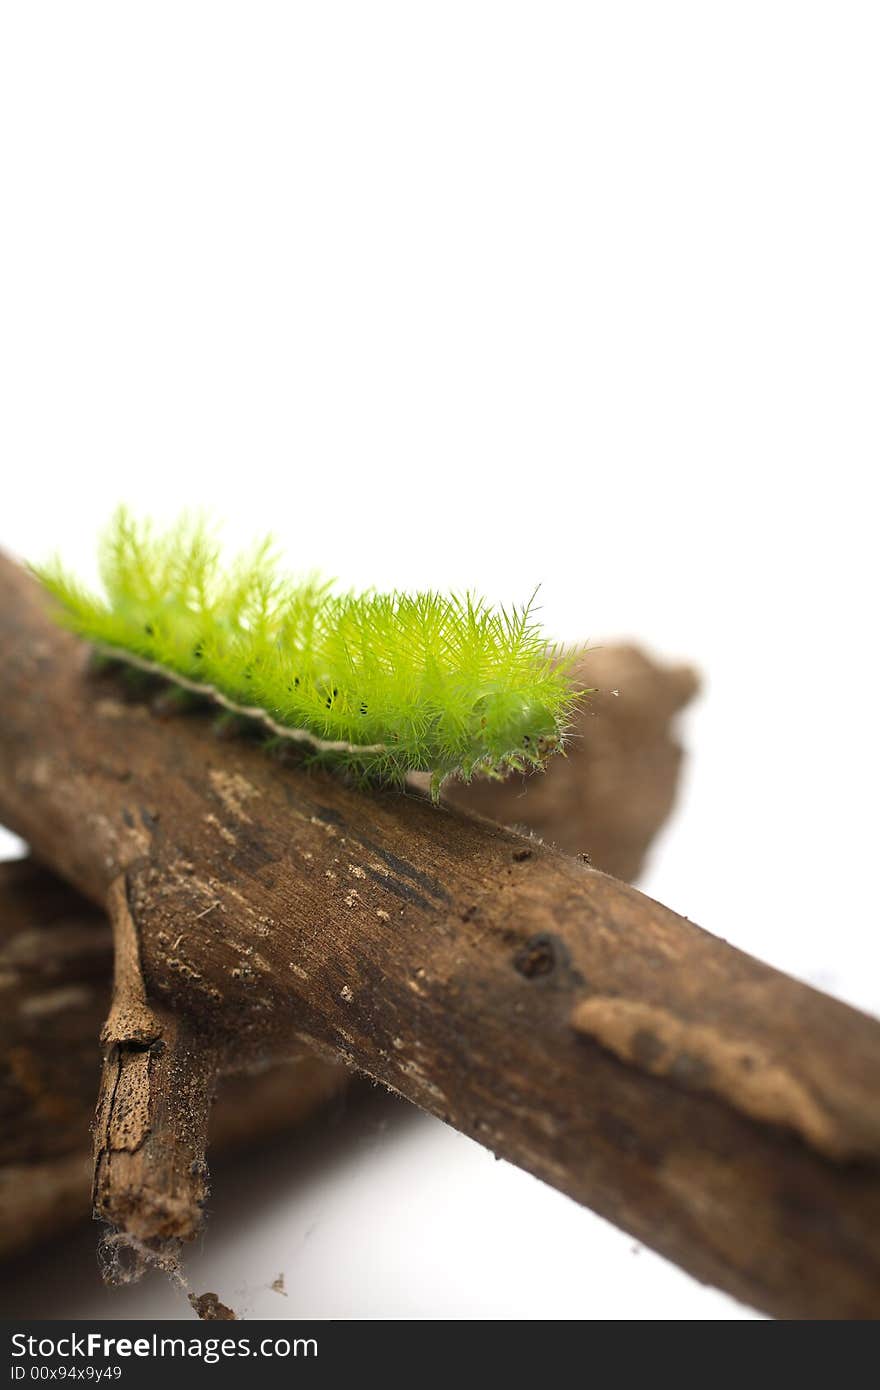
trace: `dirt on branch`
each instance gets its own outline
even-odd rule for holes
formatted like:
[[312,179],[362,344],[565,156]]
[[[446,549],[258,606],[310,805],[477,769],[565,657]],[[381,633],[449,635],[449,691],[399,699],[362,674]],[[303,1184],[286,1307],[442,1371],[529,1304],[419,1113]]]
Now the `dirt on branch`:
[[[6,676],[0,694],[0,819],[15,828],[45,861],[118,918],[123,901],[139,951],[128,1000],[142,999],[154,1020],[142,1036],[122,1039],[149,1051],[136,1119],[152,1134],[162,1119],[164,1050],[177,1059],[198,1047],[186,1081],[199,1093],[198,1067],[287,1057],[299,1050],[361,1070],[589,1206],[698,1276],[773,1314],[800,1317],[872,1317],[880,1313],[880,1025],[735,950],[631,888],[536,841],[411,796],[359,793],[336,779],[278,763],[245,742],[219,742],[202,716],[162,718],[143,699],[123,699],[118,681],[89,676],[84,648],[48,623],[36,586],[12,565],[0,567],[0,643]],[[115,1185],[112,1166],[101,1209],[122,1225],[135,1219],[127,1173]],[[141,1189],[167,1191],[168,1150],[157,1143],[154,1163],[144,1135]],[[182,1235],[198,1202],[192,1192],[177,1215]]]

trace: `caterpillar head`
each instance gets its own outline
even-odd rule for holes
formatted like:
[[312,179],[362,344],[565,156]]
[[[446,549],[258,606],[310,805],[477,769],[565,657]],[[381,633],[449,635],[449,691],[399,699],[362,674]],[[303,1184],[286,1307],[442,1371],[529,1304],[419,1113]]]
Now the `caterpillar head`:
[[475,761],[488,760],[493,764],[512,759],[529,764],[538,765],[561,744],[561,732],[557,720],[544,704],[519,694],[497,693],[482,697],[475,706],[472,730],[471,749]]

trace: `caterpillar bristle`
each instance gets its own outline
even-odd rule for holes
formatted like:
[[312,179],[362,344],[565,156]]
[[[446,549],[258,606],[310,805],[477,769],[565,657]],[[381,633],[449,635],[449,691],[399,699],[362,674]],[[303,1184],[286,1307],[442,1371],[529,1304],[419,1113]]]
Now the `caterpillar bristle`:
[[300,764],[333,768],[358,786],[404,786],[410,773],[427,772],[434,801],[447,778],[501,777],[539,769],[564,743],[570,715],[580,696],[570,681],[574,654],[548,648],[533,615],[533,600],[524,607],[494,610],[475,595],[336,593],[316,578],[298,584],[281,573],[267,543],[224,569],[217,545],[202,522],[183,521],[164,535],[119,509],[101,544],[101,571],[106,596],[92,596],[56,564],[34,571],[58,602],[61,621],[95,645],[94,668],[107,672],[121,665],[130,691],[152,697],[158,714],[221,707],[212,722],[216,737],[257,739],[273,757],[293,757]]

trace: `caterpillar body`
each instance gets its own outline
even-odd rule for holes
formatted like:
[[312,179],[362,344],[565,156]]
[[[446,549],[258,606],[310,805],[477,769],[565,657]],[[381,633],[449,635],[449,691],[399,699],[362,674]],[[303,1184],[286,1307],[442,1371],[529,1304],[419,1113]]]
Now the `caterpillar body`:
[[99,561],[104,597],[89,592],[56,561],[33,571],[57,601],[58,620],[94,645],[99,653],[161,678],[266,730],[268,736],[304,745],[310,757],[334,765],[362,780],[401,784],[411,772],[429,772],[435,800],[446,777],[500,776],[541,767],[550,753],[562,749],[569,717],[578,698],[569,674],[575,654],[548,648],[532,615],[532,607],[493,610],[481,599],[428,593],[337,593],[319,579],[296,582],[282,573],[270,541],[226,565],[207,525],[185,518],[163,534],[119,508],[102,539]]

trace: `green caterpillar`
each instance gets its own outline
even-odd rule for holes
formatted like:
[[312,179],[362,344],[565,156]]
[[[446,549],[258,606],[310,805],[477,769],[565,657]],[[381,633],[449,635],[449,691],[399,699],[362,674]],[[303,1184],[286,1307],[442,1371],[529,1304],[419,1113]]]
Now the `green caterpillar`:
[[283,574],[268,540],[227,567],[206,524],[185,518],[163,534],[119,508],[101,541],[100,571],[106,597],[95,597],[54,562],[33,571],[60,604],[59,620],[107,655],[148,671],[265,727],[273,737],[303,742],[315,758],[340,767],[360,779],[401,785],[411,771],[429,772],[434,799],[447,777],[499,776],[540,767],[551,752],[562,749],[570,713],[579,697],[570,680],[574,654],[547,648],[529,606],[496,612],[479,599],[427,593],[337,593],[316,578],[298,584]]

